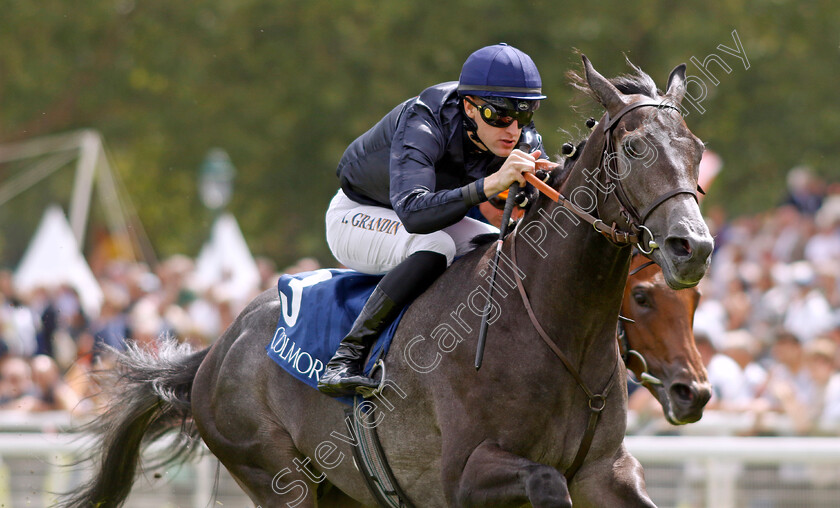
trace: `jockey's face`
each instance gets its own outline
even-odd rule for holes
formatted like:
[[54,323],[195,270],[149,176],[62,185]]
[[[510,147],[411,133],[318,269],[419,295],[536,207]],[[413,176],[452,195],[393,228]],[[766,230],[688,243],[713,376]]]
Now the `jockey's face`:
[[[464,101],[464,106],[466,114],[474,121],[477,127],[476,133],[481,141],[492,152],[497,156],[505,158],[509,156],[519,140],[522,130],[519,126],[518,122],[514,121],[509,125],[505,127],[493,127],[486,123],[480,116],[479,109],[468,101]],[[479,97],[469,97],[472,101],[480,106],[485,102]],[[478,147],[483,149],[485,147],[473,140]]]

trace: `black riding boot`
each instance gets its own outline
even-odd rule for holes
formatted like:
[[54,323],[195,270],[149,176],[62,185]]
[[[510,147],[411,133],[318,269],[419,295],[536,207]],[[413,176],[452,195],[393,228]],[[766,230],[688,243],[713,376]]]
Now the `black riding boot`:
[[380,333],[389,326],[406,305],[426,290],[447,267],[446,257],[442,254],[429,251],[419,251],[410,256],[383,277],[367,301],[347,336],[342,340],[336,353],[327,364],[323,373],[319,376],[318,389],[323,393],[335,397],[356,395],[358,388],[375,388],[379,383],[363,375],[363,364],[370,348]]
[[367,301],[348,334],[341,342],[337,351],[333,357],[327,364],[323,373],[319,378],[318,389],[323,393],[333,396],[355,396],[357,387],[374,388],[378,385],[377,381],[363,375],[363,363],[370,347],[379,335],[381,331],[389,325],[401,310],[402,306],[396,304],[378,285]]

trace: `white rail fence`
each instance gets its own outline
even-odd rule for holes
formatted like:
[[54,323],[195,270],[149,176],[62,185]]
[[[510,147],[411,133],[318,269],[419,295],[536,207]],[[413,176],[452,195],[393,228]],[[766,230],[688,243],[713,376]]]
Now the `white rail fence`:
[[825,438],[686,436],[663,437],[632,436],[625,439],[629,451],[640,460],[645,468],[648,490],[653,500],[661,507],[690,508],[840,508],[840,438]]
[[[648,489],[654,501],[662,508],[815,508],[840,506],[840,438],[791,438],[783,437],[751,438],[696,436],[663,437],[629,436],[626,441],[628,448],[645,466]],[[65,491],[85,480],[89,472],[67,466],[93,445],[90,438],[64,434],[20,433],[0,433],[0,506],[14,508],[50,506],[56,497],[49,492]],[[126,506],[163,508],[228,506],[243,507],[252,506],[223,468],[217,469],[217,461],[207,454],[198,462],[178,468],[148,471],[137,481]]]

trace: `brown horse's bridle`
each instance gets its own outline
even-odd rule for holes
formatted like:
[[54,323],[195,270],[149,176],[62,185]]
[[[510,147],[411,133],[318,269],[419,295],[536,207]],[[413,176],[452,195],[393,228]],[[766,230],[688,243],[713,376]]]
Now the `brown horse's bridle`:
[[[636,323],[632,319],[619,315],[617,327],[617,339],[619,346],[619,351],[622,359],[629,372],[631,370],[629,364],[632,357],[638,358],[642,366],[642,370],[640,376],[640,381],[632,381],[641,385],[661,385],[664,383],[649,372],[647,361],[641,353],[631,348],[627,336],[624,323]],[[651,259],[629,272],[628,279],[647,267],[656,264]],[[633,257],[642,254],[637,251],[633,253]]]

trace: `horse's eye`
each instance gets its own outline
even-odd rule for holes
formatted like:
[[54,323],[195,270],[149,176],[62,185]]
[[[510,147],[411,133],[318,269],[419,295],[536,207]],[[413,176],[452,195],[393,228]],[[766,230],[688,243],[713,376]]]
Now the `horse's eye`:
[[635,290],[632,294],[634,300],[639,306],[646,307],[651,307],[651,303],[645,291],[639,290]]
[[638,136],[629,136],[622,141],[622,146],[626,154],[630,157],[636,159],[642,158],[645,153],[647,149],[643,142],[641,142]]

